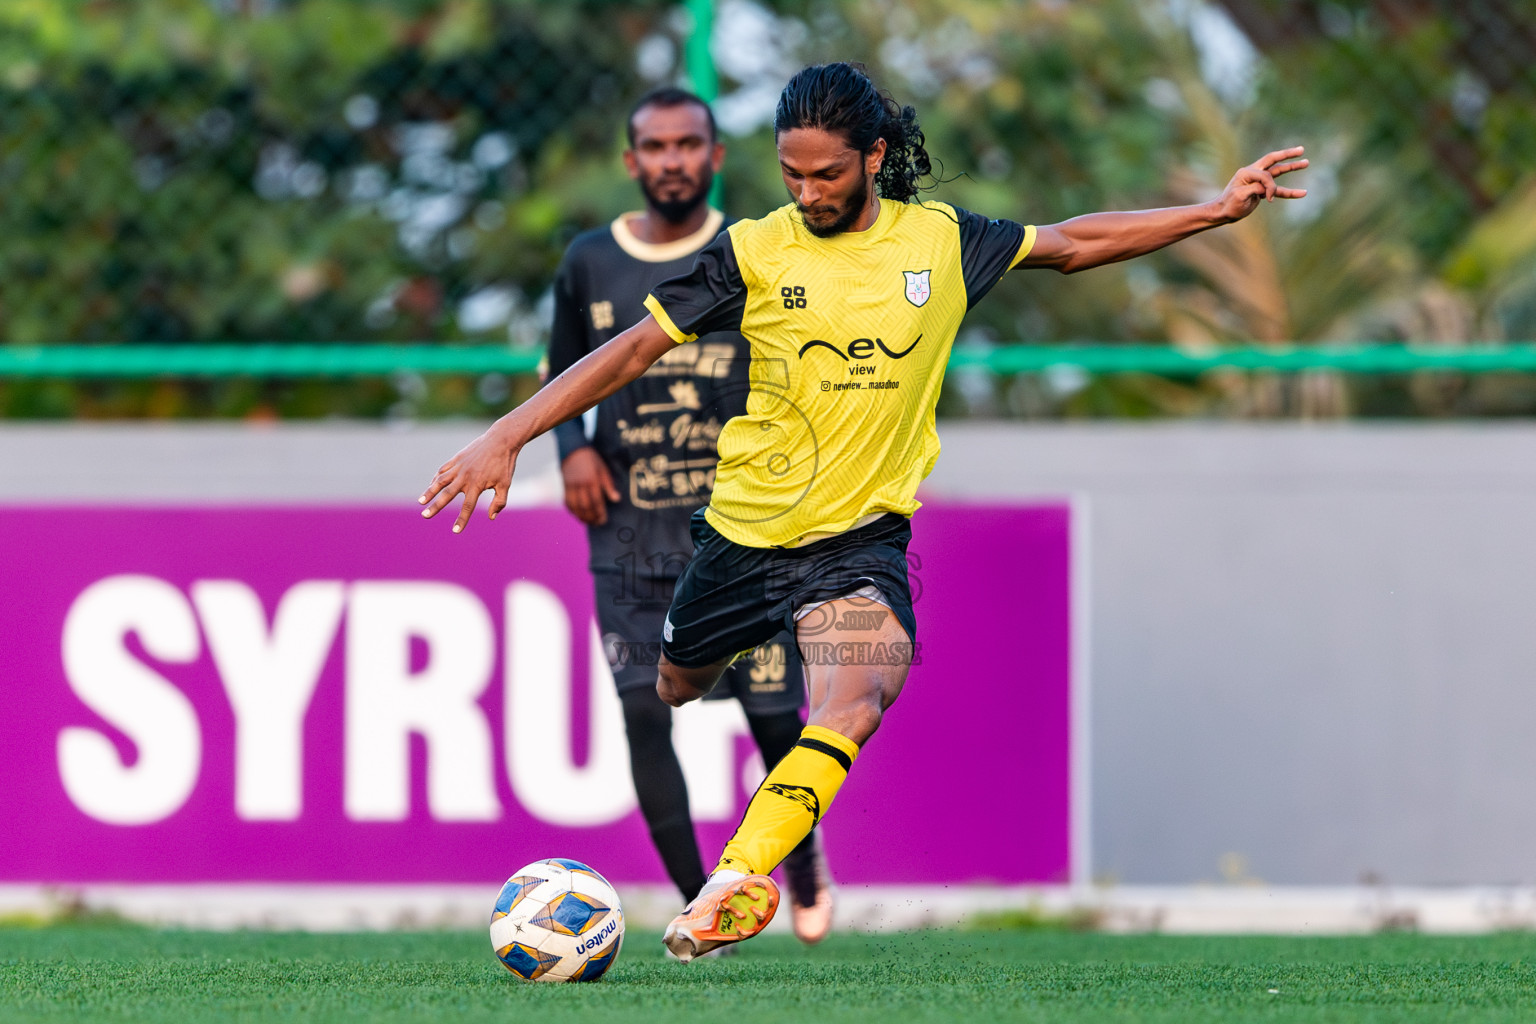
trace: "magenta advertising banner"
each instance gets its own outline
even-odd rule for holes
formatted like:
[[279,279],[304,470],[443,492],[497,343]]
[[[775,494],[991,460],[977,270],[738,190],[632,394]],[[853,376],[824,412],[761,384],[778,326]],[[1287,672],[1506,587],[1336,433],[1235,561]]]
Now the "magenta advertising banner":
[[[413,508],[103,507],[85,509],[0,508],[0,882],[183,882],[472,883],[498,879],[533,858],[564,855],[588,861],[618,883],[666,880],[635,806],[619,709],[595,629],[583,531],[563,509],[514,510],[453,537],[444,522],[423,523]],[[844,883],[1064,883],[1073,865],[1072,518],[1067,504],[990,507],[928,505],[915,518],[912,552],[921,662],[822,825],[837,879]],[[679,711],[675,733],[706,858],[724,843],[762,772],[735,703],[700,703]]]

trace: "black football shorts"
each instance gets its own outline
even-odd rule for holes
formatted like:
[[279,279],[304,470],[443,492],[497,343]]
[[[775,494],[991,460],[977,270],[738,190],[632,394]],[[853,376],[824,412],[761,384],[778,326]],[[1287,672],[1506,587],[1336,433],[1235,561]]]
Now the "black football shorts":
[[[619,694],[642,688],[656,688],[661,636],[676,580],[636,578],[621,573],[599,572],[593,574],[597,615],[604,648]],[[746,712],[757,716],[800,710],[807,703],[803,669],[792,635],[773,636],[755,647],[751,655],[731,666],[705,700],[736,697]]]
[[759,548],[735,544],[713,528],[701,508],[690,520],[695,553],[677,583],[662,635],[662,651],[670,662],[689,669],[717,663],[785,631],[795,635],[795,611],[805,605],[845,597],[873,584],[912,640],[916,643],[916,624],[908,575],[907,549],[911,535],[909,519],[891,512],[860,528],[795,548]]

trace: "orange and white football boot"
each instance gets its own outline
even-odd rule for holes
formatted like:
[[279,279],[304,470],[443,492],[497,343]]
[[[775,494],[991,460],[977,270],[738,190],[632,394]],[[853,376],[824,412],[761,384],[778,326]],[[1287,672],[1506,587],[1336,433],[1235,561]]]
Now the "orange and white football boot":
[[780,892],[775,882],[767,875],[744,875],[705,888],[668,926],[663,937],[664,944],[683,964],[714,949],[752,937],[761,932],[772,919],[780,901]]

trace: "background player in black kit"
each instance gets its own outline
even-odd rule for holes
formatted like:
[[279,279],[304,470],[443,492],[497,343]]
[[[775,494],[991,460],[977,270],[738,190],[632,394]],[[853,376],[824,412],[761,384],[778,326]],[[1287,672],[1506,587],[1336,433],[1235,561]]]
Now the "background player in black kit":
[[[644,374],[582,417],[555,428],[568,508],[587,525],[597,614],[624,711],[634,785],[654,843],[686,903],[695,897],[707,879],[691,820],[684,776],[671,742],[671,713],[656,691],[659,644],[673,589],[693,550],[689,517],[710,498],[717,460],[716,440],[725,421],[745,410],[748,387],[748,348],[740,333],[721,333],[676,348]],[[644,298],[659,282],[689,271],[695,255],[726,226],[723,215],[706,204],[710,186],[724,156],[708,106],[689,92],[667,87],[645,95],[630,112],[625,164],[644,195],[646,208],[574,239],[557,274],[548,372],[557,375],[645,315]],[[805,691],[796,645],[786,631],[729,670],[713,695],[738,698],[767,767],[775,765],[800,740]],[[814,831],[784,861],[797,936],[812,943],[826,936],[832,907],[827,873]]]

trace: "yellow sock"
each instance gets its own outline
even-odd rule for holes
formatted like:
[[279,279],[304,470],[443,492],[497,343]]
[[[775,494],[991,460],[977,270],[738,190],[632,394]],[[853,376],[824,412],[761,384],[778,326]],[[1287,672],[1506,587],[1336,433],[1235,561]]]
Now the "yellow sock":
[[856,743],[834,731],[816,726],[807,726],[796,745],[770,772],[750,801],[739,827],[727,845],[715,870],[732,870],[750,874],[769,873],[807,836],[833,801],[860,749]]

